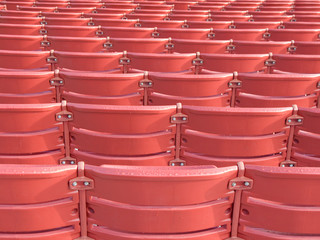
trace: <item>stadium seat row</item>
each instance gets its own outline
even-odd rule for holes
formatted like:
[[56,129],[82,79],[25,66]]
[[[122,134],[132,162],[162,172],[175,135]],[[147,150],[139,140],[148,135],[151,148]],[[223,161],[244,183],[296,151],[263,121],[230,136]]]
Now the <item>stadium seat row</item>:
[[217,53],[254,54],[265,54],[271,52],[275,54],[284,54],[286,53],[295,54],[320,55],[320,42],[282,41],[274,41],[263,42],[259,41],[225,40],[194,40],[190,39],[152,38],[122,38],[70,37],[40,36],[18,35],[10,35],[0,34],[0,50],[16,50],[28,51],[51,50],[73,52],[120,52],[124,51],[142,53],[192,53],[196,52],[207,53]]
[[319,166],[320,156],[319,147],[320,132],[319,128],[320,108],[299,108],[295,107],[279,108],[228,108],[172,105],[164,106],[124,106],[69,103],[40,104],[0,104],[0,140],[1,144],[0,163],[29,164],[74,164],[81,161],[94,165],[110,164],[125,165],[145,165],[149,166],[170,165],[202,165],[229,166],[241,161],[247,164],[279,166]]
[[241,163],[236,166],[217,168],[210,166],[162,167],[106,166],[95,166],[79,163],[78,166],[70,166],[0,165],[0,207],[0,239],[20,239],[35,238],[41,240],[55,239],[72,240],[81,236],[87,239],[110,239],[114,240],[147,239],[153,240],[162,239],[190,239],[194,240],[225,239],[234,239],[238,237],[245,239],[299,239],[309,237],[310,233],[316,239],[320,232],[316,221],[319,217],[319,194],[320,168],[294,168],[290,169],[275,167],[245,166]]
[[205,70],[220,72],[257,72],[280,73],[319,73],[320,55],[278,54],[215,54],[185,53],[178,54],[144,53],[113,52],[93,53],[81,52],[45,51],[20,51],[0,50],[0,66],[1,70],[33,70],[64,69],[84,71],[112,71],[116,73],[141,72],[145,71],[158,72],[180,72],[192,70],[196,75]]
[[127,27],[83,26],[46,25],[18,24],[0,23],[0,34],[13,35],[46,35],[53,36],[76,37],[100,37],[123,38],[169,38],[199,40],[227,40],[262,41],[306,41],[315,42],[319,41],[320,29],[237,29],[190,28],[157,28]]
[[227,73],[211,73],[206,71],[196,75],[189,73],[130,73],[124,74],[120,73],[99,73],[56,70],[56,73],[45,71],[40,72],[20,71],[0,72],[0,103],[50,103],[59,102],[63,99],[69,102],[112,105],[173,105],[179,102],[189,105],[201,106],[232,107],[289,107],[295,104],[301,107],[320,107],[319,95],[320,81],[320,75],[290,74],[285,74]]

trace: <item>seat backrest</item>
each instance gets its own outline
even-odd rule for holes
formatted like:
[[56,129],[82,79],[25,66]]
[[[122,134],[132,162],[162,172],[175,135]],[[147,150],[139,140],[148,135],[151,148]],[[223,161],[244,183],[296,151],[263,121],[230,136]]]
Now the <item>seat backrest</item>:
[[[161,234],[162,239],[169,239],[171,235],[181,234],[185,239],[218,238],[224,239],[229,236],[230,228],[231,207],[234,193],[227,188],[229,180],[235,177],[237,173],[237,167],[218,168],[206,166],[200,168],[188,166],[182,168],[162,167],[144,167],[110,166],[95,167],[86,165],[85,175],[94,180],[96,187],[88,192],[88,202],[89,234],[95,237],[100,236],[106,238],[111,238],[116,235],[120,236],[125,234],[130,238],[138,237],[142,239],[146,236],[151,239],[157,239],[156,235]],[[92,223],[100,227],[91,228]],[[107,212],[109,217],[104,217]],[[174,224],[171,223],[174,218]]]
[[265,240],[274,239],[300,239],[304,237],[317,238],[320,233],[316,219],[320,218],[319,207],[319,194],[320,168],[290,168],[247,166],[245,172],[246,177],[253,179],[253,185],[252,189],[243,191],[242,195],[240,215],[239,236],[245,239],[261,239]]
[[[75,155],[85,153],[100,156],[100,159],[104,157],[104,162],[100,160],[100,165],[104,163],[117,162],[117,158],[126,157],[128,162],[129,158],[137,161],[131,161],[131,164],[139,164],[140,157],[157,156],[169,156],[174,157],[175,136],[176,126],[170,122],[170,117],[176,113],[176,106],[163,106],[159,107],[153,106],[127,106],[95,105],[68,103],[68,111],[73,112],[73,120],[69,122],[71,137],[71,146]],[[111,158],[113,161],[106,161]],[[122,164],[119,160],[117,164]]]
[[71,178],[75,178],[77,174],[76,166],[52,166],[20,165],[13,165],[5,164],[0,166],[0,193],[1,191],[0,202],[1,206],[0,213],[0,219],[1,223],[0,230],[0,239],[28,238],[31,234],[34,238],[43,239],[53,238],[58,239],[73,239],[80,236],[79,221],[78,192],[70,189],[68,183]]
[[223,166],[235,164],[240,159],[246,163],[262,164],[267,165],[277,165],[279,160],[284,159],[286,150],[288,133],[289,128],[285,123],[286,118],[292,114],[292,108],[275,108],[271,109],[259,108],[222,108],[210,107],[184,106],[182,112],[188,116],[188,122],[182,125],[182,138],[181,142],[182,154],[182,159],[186,160],[187,164],[190,162],[194,164],[200,163],[207,164],[213,164],[219,166]]

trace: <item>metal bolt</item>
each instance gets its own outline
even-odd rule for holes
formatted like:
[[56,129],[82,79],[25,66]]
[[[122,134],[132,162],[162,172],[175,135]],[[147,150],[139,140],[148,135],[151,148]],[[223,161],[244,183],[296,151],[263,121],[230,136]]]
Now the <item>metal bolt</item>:
[[296,121],[301,122],[302,122],[302,119],[299,119]]
[[150,82],[147,84],[152,85],[152,83]]
[[75,164],[75,162],[73,161],[71,161],[70,164]]
[[232,86],[232,83],[229,83],[229,86]]
[[184,163],[180,163],[180,166],[184,166]]
[[172,120],[175,121],[176,119],[176,117],[173,117]]
[[175,166],[175,163],[171,163],[171,166]]
[[295,165],[291,164],[290,163],[289,167],[293,167]]
[[67,163],[64,161],[62,161],[61,164],[63,164],[63,165]]
[[61,84],[64,82],[62,81],[58,82]]
[[248,182],[244,182],[245,187],[246,186],[249,186],[251,184]]
[[49,82],[53,83],[51,84],[54,84],[54,81],[53,80]]
[[69,114],[67,117],[68,117],[69,119],[73,116]]
[[77,186],[77,182],[73,182],[72,184],[73,186]]
[[56,116],[60,119],[61,117],[61,115]]
[[288,123],[292,122],[291,121],[291,119],[288,119]]
[[233,186],[231,187],[235,187],[237,185],[234,181],[231,185]]
[[237,83],[238,86],[240,86],[240,83]]
[[90,183],[86,181],[84,183],[85,187],[86,186],[90,185]]
[[281,167],[285,167],[285,165],[281,165]]
[[184,121],[188,119],[185,117],[183,117],[182,120],[184,120]]

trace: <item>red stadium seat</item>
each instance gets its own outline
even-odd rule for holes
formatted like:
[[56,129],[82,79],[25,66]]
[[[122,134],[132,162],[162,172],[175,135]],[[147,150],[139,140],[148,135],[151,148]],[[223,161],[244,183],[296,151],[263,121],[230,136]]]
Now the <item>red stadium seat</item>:
[[212,37],[217,40],[227,40],[231,39],[236,40],[257,41],[262,40],[263,38],[263,34],[265,33],[265,29],[214,29],[213,31],[214,35]]
[[176,104],[179,102],[183,104],[193,105],[214,106],[219,106],[223,107],[230,106],[230,98],[228,84],[233,78],[233,74],[210,74],[206,73],[200,74],[179,74],[173,73],[169,74],[155,73],[150,73],[149,78],[152,82],[152,86],[148,98],[148,105],[161,105]]
[[4,71],[0,71],[0,102],[3,103],[48,103],[56,101],[55,97],[55,91],[53,87],[49,85],[49,81],[54,77],[53,72],[44,71],[42,72],[11,71],[9,72]]
[[293,53],[299,54],[316,55],[320,55],[320,42],[309,42],[299,41],[295,41],[293,45],[294,45],[294,49]]
[[291,46],[291,42],[277,42],[269,41],[271,42],[257,41],[237,41],[237,40],[233,42],[233,47],[229,47],[229,48],[233,53],[240,54],[265,54],[271,52],[275,54],[277,53],[280,54],[284,54],[288,52],[288,48]]
[[74,120],[70,122],[70,129],[72,154],[76,157],[78,161],[84,161],[88,163],[96,165],[107,164],[142,165],[168,165],[168,162],[174,158],[175,125],[170,122],[170,117],[176,113],[176,106],[129,106],[95,105],[68,103],[68,111],[72,112]]
[[168,37],[180,39],[185,39],[202,40],[210,38],[210,35],[209,35],[211,31],[210,29],[188,29],[180,28],[182,29],[164,28],[157,28],[153,34],[154,37],[168,38]]
[[[142,105],[142,100],[143,96],[141,94],[142,90],[139,86],[139,82],[144,79],[144,75],[141,73],[119,74],[83,72],[67,71],[60,71],[59,76],[63,82],[63,86],[61,86],[62,98],[69,102],[114,105]],[[94,84],[95,88],[91,88]]]
[[271,29],[267,31],[270,34],[265,35],[265,39],[273,41],[289,41],[293,40],[298,41],[315,41],[319,39],[319,36],[320,30],[316,29]]
[[209,17],[208,13],[207,15],[203,14],[204,15],[187,14],[169,14],[166,18],[166,20],[179,20],[196,21],[206,21]]
[[181,159],[185,160],[187,165],[212,164],[220,167],[223,166],[233,165],[237,162],[242,161],[249,164],[272,165],[276,166],[285,158],[286,144],[288,133],[288,126],[285,125],[285,121],[292,113],[292,108],[227,108],[204,107],[194,106],[184,106],[182,112],[188,116],[188,122],[182,124]]
[[129,7],[129,9],[117,8],[98,8],[94,10],[96,11],[95,12],[102,14],[128,14],[134,11],[134,9],[130,9]]
[[162,19],[166,18],[167,14],[146,14],[130,13],[132,14],[127,14],[126,13],[125,18],[129,19],[133,19],[150,20],[164,20]]
[[[215,168],[206,166],[199,168],[188,166],[181,168],[159,167],[155,171],[154,167],[106,166],[101,167],[91,166],[86,166],[86,175],[94,180],[96,185],[92,191],[88,191],[88,207],[91,212],[88,213],[89,236],[98,239],[144,239],[157,240],[161,234],[161,239],[176,239],[180,238],[197,240],[204,239],[226,239],[230,234],[230,224],[232,201],[235,193],[227,188],[229,180],[236,177],[237,167]],[[173,218],[176,224],[170,224]],[[172,194],[173,188],[176,193]]]
[[320,76],[316,75],[288,74],[239,74],[238,78],[242,83],[241,87],[238,91],[238,95],[236,98],[236,106],[241,107],[289,107],[295,104],[302,107],[315,107],[317,99],[317,84],[320,80]]
[[203,59],[203,68],[213,71],[222,72],[227,72],[231,73],[236,71],[239,72],[254,72],[261,71],[265,69],[265,62],[268,58],[268,54],[201,54],[200,58]]
[[154,30],[153,28],[141,28],[123,27],[101,27],[101,29],[103,32],[103,36],[107,37],[116,38],[128,38],[130,35],[130,38],[149,38],[151,37]]
[[245,22],[250,20],[251,18],[251,16],[239,15],[215,15],[214,12],[211,16],[212,21],[243,21]]
[[40,31],[42,28],[42,26],[40,25],[31,25],[13,24],[1,24],[0,22],[0,34],[20,35],[40,35]]
[[318,22],[284,22],[283,24],[284,28],[289,29],[320,29],[320,23]]
[[50,17],[46,17],[43,22],[44,24],[53,25],[57,25],[74,26],[88,26],[90,21],[90,19],[86,18],[63,18],[53,17],[55,18]]
[[80,236],[80,220],[78,215],[79,203],[78,192],[73,190],[69,189],[68,184],[69,179],[77,177],[77,170],[75,166],[67,166],[63,167],[57,166],[34,166],[9,164],[1,165],[0,172],[0,190],[2,193],[0,199],[1,208],[0,213],[0,219],[2,223],[0,227],[0,239],[26,239],[31,237],[41,239],[73,239]]
[[279,25],[280,27],[281,22],[271,21],[273,22],[234,22],[232,26],[228,27],[230,28],[243,29],[266,29],[266,28],[270,29],[274,29],[278,28]]
[[38,17],[40,14],[40,12],[34,11],[20,11],[16,10],[16,7],[15,10],[11,10],[1,11],[1,16],[7,16],[24,17]]
[[46,70],[50,69],[50,66],[47,58],[49,57],[50,53],[47,51],[18,51],[4,50],[0,50],[0,68],[5,69],[13,69],[18,70],[16,69],[27,70]]
[[146,28],[156,28],[154,27],[163,28],[181,28],[181,27],[184,23],[184,21],[172,21],[154,20],[140,20],[138,24],[140,26]]
[[230,42],[229,40],[209,40],[211,41],[205,40],[199,40],[179,39],[173,39],[172,42],[173,46],[173,50],[174,52],[183,53],[193,53],[197,52],[206,53],[227,53],[227,47],[229,46]]
[[232,22],[230,21],[187,21],[185,27],[192,28],[205,28],[222,29],[226,29],[230,26]]
[[0,159],[1,163],[51,164],[57,164],[59,159],[64,158],[64,148],[62,122],[56,122],[55,115],[61,111],[61,104],[55,103],[50,104],[17,104],[13,105],[1,104],[0,109],[1,118],[0,135],[1,148],[0,151]]
[[98,13],[84,13],[82,16],[86,18],[92,18],[96,19],[94,18],[105,19],[123,19],[124,15],[125,14],[114,14]]
[[166,46],[168,43],[168,39],[162,38],[157,39],[151,38],[113,38],[108,40],[107,39],[106,47],[108,51],[112,51],[121,52],[125,51],[129,52],[148,53],[160,53],[167,52]]
[[98,53],[76,52],[66,52],[54,51],[54,55],[56,58],[56,67],[61,69],[65,69],[85,71],[108,71],[117,69],[120,69],[120,60],[123,56],[123,53],[120,52],[116,53]]
[[11,24],[27,24],[36,25],[40,25],[42,21],[42,19],[37,17],[25,17],[7,16],[0,16],[0,23]]
[[130,67],[141,71],[164,72],[178,72],[190,70],[193,66],[193,61],[196,57],[196,53],[190,54],[164,54],[142,53],[128,53],[128,57],[130,60]]
[[2,35],[1,33],[0,38],[0,49],[3,50],[11,50],[30,51],[34,51],[41,50],[42,46],[41,47],[41,43],[43,40],[43,36],[21,35]]
[[320,159],[320,152],[318,146],[320,142],[320,131],[318,122],[319,122],[320,113],[319,109],[313,108],[314,109],[308,108],[299,108],[298,114],[303,117],[303,124],[298,126],[297,126],[294,138],[293,145],[293,160],[296,161],[298,166],[309,166],[318,167]]
[[43,33],[44,35],[55,36],[74,37],[93,37],[97,36],[97,32],[99,29],[99,27],[91,26],[63,26],[49,25],[51,26],[46,26],[44,30],[43,28]]
[[135,27],[135,26],[138,22],[138,20],[131,20],[115,19],[97,18],[93,18],[92,23],[97,26],[108,27]]
[[274,66],[275,72],[281,71],[284,72],[305,73],[320,73],[320,56],[318,55],[300,55],[296,54],[292,55],[279,54],[275,54],[272,58],[276,61]]
[[93,37],[89,38],[75,37],[57,37],[49,36],[45,39],[48,41],[42,44],[47,44],[46,50],[51,50],[64,51],[75,52],[101,52],[105,50],[104,44],[107,40],[104,38],[97,38]]
[[20,7],[16,8],[17,10],[24,11],[30,11],[45,12],[54,12],[58,9],[55,7],[40,7],[24,6],[18,6]]
[[63,19],[70,18],[79,18],[83,16],[83,13],[66,13],[62,12],[64,13],[58,12],[41,12],[40,15],[44,17],[53,18],[65,18]]
[[319,213],[318,209],[319,203],[317,194],[310,194],[315,192],[318,187],[318,183],[320,179],[320,169],[316,168],[292,168],[289,172],[286,168],[270,167],[247,166],[245,172],[245,176],[254,180],[253,188],[242,192],[239,228],[239,237],[246,239],[286,239],[295,240],[317,236],[320,234],[316,221],[319,217]]

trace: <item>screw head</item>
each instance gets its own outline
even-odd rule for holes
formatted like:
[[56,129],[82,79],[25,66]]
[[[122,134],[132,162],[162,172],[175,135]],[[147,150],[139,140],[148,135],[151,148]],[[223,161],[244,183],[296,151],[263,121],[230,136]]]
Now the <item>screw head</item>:
[[240,83],[237,83],[238,86],[240,86]]
[[61,164],[63,164],[63,165],[67,163],[64,161],[62,161]]
[[73,182],[72,185],[73,186],[77,186],[77,182]]
[[302,122],[302,119],[299,119],[296,121],[301,122]]
[[54,81],[53,80],[49,82],[53,83],[51,84],[54,84]]
[[231,187],[235,187],[237,185],[234,181],[231,185],[233,186]]
[[184,121],[188,119],[185,117],[183,117],[182,120],[184,120]]
[[90,185],[90,183],[86,181],[84,183],[85,187],[86,186]]
[[73,161],[71,161],[70,164],[75,164],[75,162]]
[[171,163],[171,166],[175,166],[175,163]]
[[62,81],[58,82],[61,84],[64,82]]
[[173,117],[172,120],[175,121],[176,119],[176,117]]
[[281,165],[281,167],[285,167],[285,165]]
[[60,115],[57,116],[59,120],[61,117],[61,115]]
[[73,116],[69,114],[67,117],[68,117],[69,119]]
[[291,121],[291,119],[288,119],[288,123],[292,122]]
[[251,184],[248,182],[244,182],[245,187],[246,186],[249,186]]
[[180,166],[184,166],[184,163],[180,163]]
[[291,164],[290,163],[289,167],[293,167],[295,165]]

